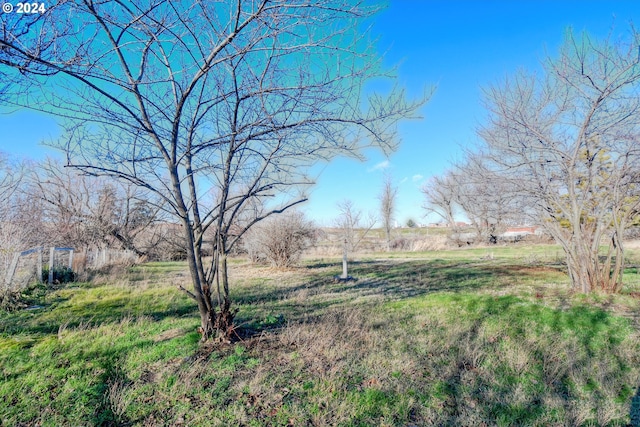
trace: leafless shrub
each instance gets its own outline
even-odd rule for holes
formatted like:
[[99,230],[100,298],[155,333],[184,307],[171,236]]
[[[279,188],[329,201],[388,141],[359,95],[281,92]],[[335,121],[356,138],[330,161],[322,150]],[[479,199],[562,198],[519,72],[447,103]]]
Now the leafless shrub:
[[413,240],[412,243],[411,250],[416,252],[438,250],[443,250],[447,248],[447,240],[446,236],[431,236],[427,238],[418,238]]
[[390,241],[388,246],[388,250],[399,251],[408,251],[411,245],[411,240],[407,238],[403,237],[399,237]]
[[313,223],[305,218],[301,212],[294,211],[289,213],[271,217],[258,224],[245,235],[244,244],[251,260],[255,262],[264,260],[279,268],[290,267],[298,261],[303,251],[316,241],[316,229]]

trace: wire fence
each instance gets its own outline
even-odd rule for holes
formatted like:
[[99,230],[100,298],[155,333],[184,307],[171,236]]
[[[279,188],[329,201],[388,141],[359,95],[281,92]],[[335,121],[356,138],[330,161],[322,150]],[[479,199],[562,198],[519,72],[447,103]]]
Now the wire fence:
[[[113,265],[134,264],[139,258],[133,251],[113,249],[102,249],[88,250],[77,252],[73,248],[53,247],[46,249],[42,247],[37,247],[18,252],[14,252],[11,256],[5,257],[5,261],[0,266],[0,292],[15,292],[27,288],[30,284],[46,282],[51,285],[54,280],[54,270],[59,269],[68,269],[77,274],[81,274],[93,270],[99,270]],[[45,273],[46,277],[43,277],[43,270]]]
[[112,265],[133,264],[138,261],[138,257],[134,252],[129,250],[109,249],[96,249],[75,253],[72,267],[75,272],[82,273],[91,270],[98,270]]

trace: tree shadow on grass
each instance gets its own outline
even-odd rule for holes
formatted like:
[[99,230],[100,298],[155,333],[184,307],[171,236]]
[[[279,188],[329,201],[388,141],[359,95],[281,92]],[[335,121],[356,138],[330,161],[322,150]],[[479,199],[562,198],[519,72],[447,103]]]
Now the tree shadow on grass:
[[[153,342],[151,339],[141,339],[135,342],[114,342],[110,347],[89,345],[72,352],[65,348],[65,342],[51,342],[41,350],[45,353],[32,355],[40,359],[35,373],[33,364],[19,356],[15,359],[8,359],[17,364],[23,364],[25,368],[4,376],[3,381],[7,383],[17,380],[19,384],[23,384],[22,397],[13,403],[6,401],[0,403],[0,412],[4,412],[1,422],[18,423],[6,425],[39,425],[47,418],[49,422],[56,420],[62,425],[121,426],[131,425],[130,420],[123,414],[117,414],[110,398],[110,385],[119,382],[128,382],[121,369],[122,362],[130,352],[145,348]],[[45,392],[32,389],[29,377],[35,374],[41,376],[38,384],[45,387]],[[20,407],[28,402],[38,408],[35,412],[28,408]],[[75,382],[73,387],[67,387],[67,380]],[[23,348],[22,353],[31,351]],[[5,398],[11,398],[9,393]]]
[[288,320],[306,318],[324,312],[328,307],[349,305],[355,303],[362,305],[370,301],[395,301],[438,292],[460,292],[475,291],[485,288],[497,289],[508,286],[504,280],[495,280],[499,277],[513,277],[511,272],[481,263],[439,260],[410,260],[406,261],[388,260],[377,261],[362,261],[350,263],[349,273],[358,279],[353,281],[338,281],[334,278],[341,273],[341,265],[323,262],[311,264],[304,268],[301,279],[290,284],[276,283],[272,286],[240,287],[233,296],[234,302],[241,307],[240,317],[245,309],[253,312],[257,307],[279,313],[285,312]]
[[632,399],[630,406],[630,427],[640,427],[640,386],[636,389],[636,393]]
[[[453,331],[458,336],[442,343],[442,347],[433,347],[433,360],[442,360],[444,353],[448,359],[449,373],[441,376],[444,386],[443,411],[438,425],[481,425],[489,420],[501,419],[504,425],[530,425],[541,424],[547,410],[543,401],[550,398],[564,401],[567,412],[564,416],[575,416],[569,408],[575,408],[575,401],[586,398],[570,386],[577,381],[591,380],[593,369],[610,369],[605,378],[612,380],[612,385],[596,376],[598,390],[593,390],[594,413],[608,407],[607,393],[599,391],[601,387],[611,391],[626,383],[631,377],[623,373],[630,360],[623,354],[610,350],[608,346],[621,344],[622,339],[616,318],[597,308],[587,307],[575,307],[568,311],[554,309],[533,304],[525,304],[516,296],[485,296],[453,295],[451,299],[463,320],[464,327]],[[519,372],[512,356],[504,356],[505,347],[501,342],[519,343],[531,361]],[[640,388],[631,404],[631,425],[637,426],[640,395]],[[500,324],[499,337],[488,339],[477,332],[488,325],[490,329]],[[550,341],[541,341],[549,333],[553,334],[550,340],[557,339],[557,346],[550,346]],[[560,337],[565,334],[575,335],[576,340],[566,342]],[[527,394],[514,398],[521,387],[527,387]],[[567,354],[567,349],[572,357],[566,360],[557,358],[557,354]],[[576,419],[567,419],[567,424],[578,425]],[[426,359],[427,371],[436,371],[428,364],[430,359]],[[483,362],[490,360],[490,370]],[[616,420],[609,425],[619,425],[620,420]],[[600,425],[591,419],[587,424]]]

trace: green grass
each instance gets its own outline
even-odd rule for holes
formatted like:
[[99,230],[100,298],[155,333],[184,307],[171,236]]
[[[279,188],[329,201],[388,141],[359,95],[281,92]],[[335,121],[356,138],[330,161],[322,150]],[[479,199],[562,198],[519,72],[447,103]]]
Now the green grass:
[[[312,425],[360,426],[477,425],[551,425],[620,426],[630,424],[632,408],[640,409],[640,334],[638,299],[631,290],[618,295],[574,295],[569,291],[568,282],[550,246],[522,246],[461,250],[416,254],[377,254],[350,264],[350,272],[358,281],[334,284],[333,277],[342,271],[338,259],[310,259],[300,268],[277,271],[236,260],[232,265],[233,298],[239,308],[239,340],[232,345],[200,344],[196,306],[174,286],[188,283],[185,263],[153,263],[131,268],[120,276],[106,277],[35,295],[33,302],[42,308],[0,314],[0,425],[5,426],[263,426]],[[635,289],[635,271],[627,276],[628,289]]]

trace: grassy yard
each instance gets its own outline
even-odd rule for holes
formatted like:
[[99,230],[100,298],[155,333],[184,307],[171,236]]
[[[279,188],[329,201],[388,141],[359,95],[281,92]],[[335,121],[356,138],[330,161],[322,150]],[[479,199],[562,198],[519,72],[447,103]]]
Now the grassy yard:
[[338,259],[307,259],[302,267],[280,272],[238,260],[232,263],[233,296],[239,308],[237,341],[231,345],[199,344],[197,309],[175,286],[189,283],[185,265],[179,263],[145,264],[118,276],[96,278],[90,283],[74,284],[32,296],[34,308],[0,315],[0,426],[415,426],[432,425],[471,426],[640,425],[640,403],[640,277],[632,267],[627,272],[628,285],[621,295],[575,295],[570,292],[555,246],[542,246],[368,255],[351,264],[350,272],[358,281],[334,284],[333,277],[342,271]]

